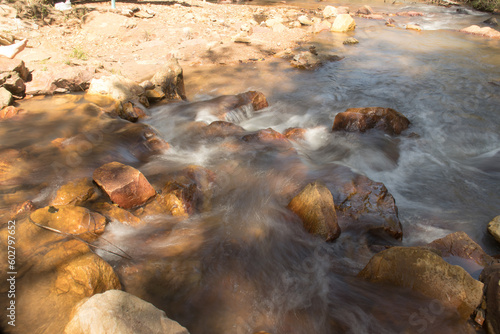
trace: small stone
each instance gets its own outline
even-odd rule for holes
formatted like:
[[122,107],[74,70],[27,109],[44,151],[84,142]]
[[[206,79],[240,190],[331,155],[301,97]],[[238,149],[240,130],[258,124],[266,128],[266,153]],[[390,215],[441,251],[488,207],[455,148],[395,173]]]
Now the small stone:
[[356,38],[352,37],[350,37],[343,41],[344,46],[345,45],[349,45],[358,44],[359,42]]
[[298,21],[303,25],[308,26],[313,25],[313,22],[305,15],[303,15],[298,17]]
[[251,44],[251,39],[249,37],[243,36],[237,36],[233,38],[233,42],[235,43],[250,44]]
[[323,11],[323,16],[325,19],[336,16],[338,13],[336,8],[332,6],[326,6]]
[[374,13],[371,7],[367,5],[364,6],[359,8],[356,12],[356,14],[369,15]]
[[188,13],[183,17],[187,20],[191,20],[194,19],[194,14],[192,13]]
[[332,24],[331,31],[334,32],[347,32],[355,29],[356,24],[353,18],[348,14],[339,14],[335,19],[334,23]]
[[496,216],[492,221],[490,221],[487,228],[489,233],[494,237],[496,241],[500,243],[500,216]]
[[408,24],[407,26],[406,24],[406,29],[409,30],[413,30],[420,31],[422,30],[420,26],[416,24]]
[[13,98],[11,93],[6,89],[4,87],[0,87],[0,108],[2,109],[7,106],[8,106],[13,102]]
[[496,18],[492,17],[490,17],[490,18],[482,22],[490,26],[494,27],[498,26],[498,22]]

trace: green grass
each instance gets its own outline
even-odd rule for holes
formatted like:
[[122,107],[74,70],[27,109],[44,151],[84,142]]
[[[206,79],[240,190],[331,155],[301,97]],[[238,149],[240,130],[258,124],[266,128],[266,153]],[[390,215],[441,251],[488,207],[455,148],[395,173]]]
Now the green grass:
[[88,58],[87,54],[86,53],[82,48],[78,47],[74,47],[69,56],[69,57],[82,60],[87,60]]

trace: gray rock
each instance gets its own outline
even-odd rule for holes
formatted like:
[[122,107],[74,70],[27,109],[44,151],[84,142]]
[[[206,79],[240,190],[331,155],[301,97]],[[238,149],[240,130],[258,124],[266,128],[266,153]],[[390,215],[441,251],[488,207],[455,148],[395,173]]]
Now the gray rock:
[[0,87],[0,109],[2,109],[7,106],[11,104],[13,100],[12,94],[6,89],[4,87]]
[[490,17],[490,18],[482,22],[484,23],[493,27],[494,27],[498,26],[498,22],[496,18],[492,17]]
[[118,290],[110,290],[104,293],[95,295],[85,300],[75,307],[72,318],[65,328],[64,334],[190,334],[187,330],[178,323],[168,318],[163,311],[159,310],[155,306],[128,293]]
[[463,319],[468,319],[473,312],[481,303],[483,294],[483,283],[473,279],[462,267],[450,265],[438,255],[432,251],[416,247],[394,247],[376,254],[357,276],[375,282],[410,288],[414,291],[421,293],[429,298],[438,300],[445,306],[456,308]]
[[20,77],[18,72],[12,71],[14,72],[5,72],[0,74],[0,85],[1,85],[10,92],[14,95],[17,96],[24,97],[26,89],[25,83],[24,82]]
[[183,71],[181,67],[178,63],[177,59],[174,58],[164,65],[162,69],[155,74],[151,80],[152,83],[157,87],[159,87],[169,100],[181,99],[186,100],[185,88],[183,78]]
[[500,216],[496,216],[490,223],[489,221],[488,228],[487,226],[488,231],[495,239],[497,241],[500,243]]

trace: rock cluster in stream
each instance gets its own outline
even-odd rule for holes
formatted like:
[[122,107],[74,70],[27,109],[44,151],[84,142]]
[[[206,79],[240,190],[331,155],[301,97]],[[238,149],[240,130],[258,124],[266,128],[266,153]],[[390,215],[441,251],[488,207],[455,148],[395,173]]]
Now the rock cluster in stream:
[[[271,128],[249,132],[235,123],[256,113],[265,113],[269,103],[262,92],[251,91],[192,103],[182,102],[185,98],[182,70],[173,60],[148,82],[140,84],[117,76],[101,78],[91,82],[88,95],[97,102],[89,110],[100,122],[119,125],[109,133],[123,139],[124,146],[140,162],[146,162],[153,154],[168,153],[169,146],[152,127],[138,122],[148,116],[147,109],[142,113],[134,111],[163,98],[180,102],[170,110],[187,116],[201,110],[210,113],[214,121],[208,124],[192,121],[186,126],[191,140],[209,140],[220,143],[228,153],[258,150],[274,153],[268,159],[295,161],[301,184],[284,188],[278,196],[289,217],[289,224],[302,228],[302,232],[329,242],[335,242],[344,236],[366,242],[374,255],[357,277],[375,283],[407,288],[439,302],[442,307],[453,309],[465,320],[474,318],[479,325],[484,324],[490,333],[500,333],[498,318],[500,310],[498,280],[500,274],[498,260],[488,255],[463,232],[458,232],[421,247],[400,247],[403,232],[394,198],[384,185],[341,165],[332,167],[331,175],[313,176],[308,174],[295,149],[307,136],[307,129],[291,128],[281,133]],[[90,250],[91,242],[99,239],[109,222],[126,225],[132,229],[148,224],[148,217],[162,215],[174,216],[180,223],[200,213],[211,212],[213,198],[224,183],[224,176],[200,165],[187,166],[170,175],[144,175],[139,164],[134,167],[118,161],[107,155],[89,175],[62,184],[42,208],[38,208],[30,201],[21,203],[6,214],[17,221],[18,283],[20,295],[19,321],[27,324],[40,320],[49,308],[55,320],[43,325],[53,333],[97,333],[94,326],[123,328],[123,332],[138,333],[146,332],[187,333],[186,329],[166,317],[162,310],[126,292],[139,292],[146,288],[141,280],[129,280],[124,293],[119,278],[135,277],[136,273],[157,274],[158,270],[153,264],[133,263],[116,273],[110,265]],[[338,135],[356,132],[361,136],[368,131],[382,131],[391,136],[401,136],[411,123],[405,116],[390,107],[349,108],[336,115],[332,128]],[[167,232],[189,242],[179,242],[173,247],[157,255],[161,257],[176,256],[197,248],[204,239],[195,231],[187,229]],[[14,187],[21,177],[12,166],[17,168],[28,164],[20,152],[10,152],[0,161],[4,172],[0,185]],[[464,269],[445,262],[450,257],[458,257],[484,268],[480,281],[475,279]],[[81,138],[76,137],[54,139],[52,150],[64,152],[71,149]],[[498,216],[487,226],[490,233],[500,242]],[[196,274],[186,274],[189,286],[196,286],[200,279]],[[0,291],[8,289],[2,273]],[[5,241],[9,230],[2,228],[0,236]],[[363,8],[359,15],[370,15],[370,8]],[[97,101],[107,101],[107,107],[100,107]],[[138,321],[144,322],[141,328],[133,329]],[[123,111],[127,103],[131,103],[131,111]],[[168,268],[163,268],[160,275],[168,275]],[[228,174],[237,168],[226,166]],[[128,310],[124,316],[118,315],[124,308]],[[0,255],[7,257],[3,248]]]

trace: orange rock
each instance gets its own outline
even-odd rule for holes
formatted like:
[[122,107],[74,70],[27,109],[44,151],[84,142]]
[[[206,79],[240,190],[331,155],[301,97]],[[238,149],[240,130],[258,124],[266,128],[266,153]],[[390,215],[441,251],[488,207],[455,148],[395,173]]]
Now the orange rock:
[[134,226],[138,226],[143,224],[143,221],[128,211],[120,208],[116,206],[109,203],[98,203],[91,207],[92,209],[106,217],[110,221],[117,221],[125,225]]
[[155,196],[156,192],[148,181],[141,172],[134,168],[117,162],[111,162],[100,167],[94,171],[93,176],[94,181],[105,191],[113,202],[125,209],[131,208],[145,204],[150,198]]
[[98,198],[97,190],[95,186],[90,178],[81,178],[70,182],[60,187],[57,192],[54,199],[50,203],[50,205],[75,205],[79,206],[89,201],[92,201]]
[[239,135],[245,132],[245,131],[242,127],[237,125],[230,122],[220,121],[214,121],[209,125],[201,129],[205,136],[212,137],[225,137],[230,136]]
[[345,111],[338,114],[335,117],[332,131],[342,130],[352,132],[357,131],[362,132],[374,128],[378,128],[383,130],[387,133],[394,135],[397,135],[409,127],[410,122],[405,116],[393,109],[389,108],[373,107],[368,108],[350,108]]
[[22,110],[13,106],[6,106],[8,107],[4,107],[0,112],[0,121],[13,118],[21,113]]
[[305,139],[305,135],[307,131],[306,129],[302,128],[287,128],[283,133],[283,134],[287,139],[296,141],[303,140]]
[[466,28],[460,30],[460,32],[462,32],[470,34],[478,35],[490,38],[496,39],[500,39],[500,32],[490,27],[485,27],[481,28],[477,25],[473,25]]

